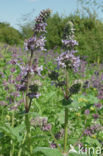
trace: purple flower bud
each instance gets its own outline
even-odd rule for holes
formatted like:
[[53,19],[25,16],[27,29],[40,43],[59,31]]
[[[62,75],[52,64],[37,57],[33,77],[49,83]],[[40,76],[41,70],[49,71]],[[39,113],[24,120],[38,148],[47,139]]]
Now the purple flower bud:
[[86,112],[83,112],[87,115],[91,113],[90,112],[88,108],[87,110],[84,111]]
[[51,143],[50,146],[52,148],[57,148],[57,145],[55,143]]
[[17,64],[17,59],[14,59],[9,62],[14,65]]
[[42,129],[44,130],[42,131],[47,131],[51,130],[51,126],[52,128],[51,124],[44,124]]
[[92,134],[90,130],[90,129],[87,128],[84,132],[84,135],[91,136]]

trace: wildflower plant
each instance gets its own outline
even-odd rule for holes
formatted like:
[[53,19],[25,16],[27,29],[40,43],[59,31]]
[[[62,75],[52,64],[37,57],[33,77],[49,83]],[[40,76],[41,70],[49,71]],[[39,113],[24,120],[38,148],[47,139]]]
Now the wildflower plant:
[[[4,50],[3,57],[0,53],[0,106],[0,110],[1,114],[0,123],[0,154],[6,156],[8,152],[12,156],[16,155],[20,156],[24,155],[26,156],[31,155],[39,156],[43,155],[48,156],[63,156],[76,155],[75,150],[78,150],[79,144],[81,151],[85,151],[85,143],[91,146],[103,146],[102,138],[102,133],[103,129],[102,124],[103,124],[102,117],[103,105],[102,107],[103,97],[103,73],[97,70],[91,70],[95,67],[87,68],[86,62],[82,63],[77,55],[76,45],[78,47],[78,43],[75,39],[75,31],[73,23],[70,20],[65,27],[62,42],[62,51],[65,51],[60,54],[56,53],[51,49],[48,53],[45,48],[46,37],[45,39],[46,28],[47,24],[46,21],[49,16],[51,11],[49,9],[41,11],[39,16],[35,20],[35,24],[33,30],[34,34],[30,39],[26,39],[24,44],[25,50],[23,53],[20,48],[19,51],[14,47],[10,47],[4,46],[5,52]],[[78,76],[80,77],[81,72],[84,76],[78,80]],[[80,87],[81,91],[79,93]]]
[[16,84],[17,89],[22,92],[24,93],[25,99],[25,122],[27,134],[26,141],[28,146],[28,150],[31,156],[32,152],[32,149],[30,139],[31,141],[30,127],[29,114],[28,114],[30,110],[32,104],[32,100],[35,98],[40,98],[38,97],[42,95],[39,92],[39,86],[37,82],[36,84],[32,77],[36,77],[34,76],[37,75],[41,76],[41,71],[43,70],[43,66],[39,66],[38,60],[36,57],[34,60],[34,56],[35,50],[39,50],[39,49],[43,51],[46,48],[44,48],[46,40],[45,41],[46,25],[46,21],[49,16],[52,10],[48,9],[46,10],[41,11],[40,15],[36,18],[34,28],[33,30],[34,32],[33,36],[29,39],[24,41],[26,42],[24,44],[25,48],[25,51],[29,51],[30,53],[30,57],[28,62],[26,66],[25,66],[18,64],[19,67],[21,71],[19,77],[19,84]]
[[71,97],[73,94],[77,94],[79,92],[81,85],[82,84],[78,83],[73,84],[70,88],[69,83],[69,73],[73,72],[74,73],[78,71],[80,64],[80,60],[78,56],[75,56],[76,51],[77,52],[74,47],[78,45],[78,43],[75,39],[74,32],[75,31],[73,23],[70,21],[69,21],[66,26],[64,30],[64,39],[62,40],[63,46],[63,47],[65,50],[65,52],[61,53],[60,56],[58,56],[56,60],[57,62],[57,67],[59,70],[62,69],[65,76],[64,80],[60,81],[59,78],[59,73],[56,71],[52,71],[49,75],[50,79],[55,81],[55,85],[61,87],[62,87],[64,93],[64,97],[62,101],[63,107],[64,105],[65,112],[64,135],[64,149],[63,154],[65,155],[67,151],[67,147],[68,133],[68,120],[69,106],[71,105],[72,101]]

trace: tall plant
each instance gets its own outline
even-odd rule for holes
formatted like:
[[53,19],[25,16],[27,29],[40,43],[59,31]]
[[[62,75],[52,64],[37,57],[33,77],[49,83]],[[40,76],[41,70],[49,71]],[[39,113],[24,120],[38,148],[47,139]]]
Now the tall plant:
[[50,14],[50,9],[45,10],[41,11],[40,15],[35,19],[35,23],[33,31],[34,31],[34,35],[30,38],[31,39],[25,40],[24,46],[25,44],[25,50],[29,51],[30,53],[30,57],[27,65],[25,66],[27,67],[20,66],[21,70],[20,77],[20,85],[19,83],[18,88],[19,90],[24,92],[25,100],[25,116],[26,134],[27,134],[25,142],[27,142],[28,147],[30,155],[31,153],[32,155],[32,149],[30,139],[31,138],[30,133],[30,127],[29,114],[28,114],[30,110],[33,98],[38,98],[41,94],[37,91],[39,91],[39,87],[37,83],[33,82],[32,76],[34,77],[37,73],[40,77],[41,75],[40,73],[43,69],[43,67],[38,65],[38,60],[36,57],[34,60],[34,56],[35,50],[39,50],[40,49],[41,51],[45,50],[44,48],[46,40],[45,41],[45,36],[46,28],[47,24],[46,21]]
[[[62,106],[63,104],[65,114],[64,119],[64,146],[62,151],[58,144],[55,137],[53,137],[53,134],[51,134],[57,146],[58,150],[56,149],[51,149],[47,148],[47,149],[42,148],[38,148],[34,151],[36,152],[40,151],[46,155],[51,156],[52,154],[58,156],[63,156],[61,155],[67,156],[69,152],[67,149],[68,139],[68,124],[69,108],[72,102],[71,97],[74,94],[78,93],[78,92],[80,89],[81,85],[80,83],[76,83],[71,86],[70,87],[69,78],[70,74],[68,73],[77,72],[80,64],[80,60],[79,57],[74,55],[77,51],[75,50],[75,46],[79,45],[75,39],[74,31],[75,31],[73,23],[70,21],[69,21],[66,26],[64,30],[64,34],[62,42],[65,50],[66,51],[59,55],[56,60],[57,62],[57,69],[60,71],[62,70],[62,72],[53,71],[50,74],[49,72],[49,76],[54,82],[54,83],[57,87],[61,87],[63,91],[64,95],[64,97],[62,101]],[[64,80],[62,80],[59,78],[59,74],[62,73],[63,73],[64,77]]]
[[80,64],[80,60],[79,57],[74,56],[74,53],[78,52],[75,50],[75,46],[78,45],[77,41],[73,38],[75,37],[74,34],[74,30],[75,30],[73,26],[73,23],[72,22],[68,22],[65,28],[64,33],[64,39],[62,41],[63,44],[65,49],[66,49],[66,52],[63,53],[57,58],[58,66],[63,68],[65,72],[65,90],[64,95],[63,104],[65,107],[65,116],[64,133],[64,153],[66,152],[67,148],[68,132],[68,105],[72,102],[70,98],[72,94],[77,93],[80,86],[80,85],[77,84],[73,86],[70,89],[69,86],[69,74],[71,71],[72,69],[74,72],[78,71],[78,68]]

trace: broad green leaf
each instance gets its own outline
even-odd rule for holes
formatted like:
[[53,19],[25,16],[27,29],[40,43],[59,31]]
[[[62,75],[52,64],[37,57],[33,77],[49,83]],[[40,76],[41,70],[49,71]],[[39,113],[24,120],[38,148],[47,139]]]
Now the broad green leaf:
[[70,98],[68,100],[64,98],[62,101],[62,105],[65,107],[69,107],[67,106],[71,105],[72,101],[73,102]]
[[16,138],[19,143],[22,139],[22,135],[21,137],[19,133],[22,132],[23,128],[24,130],[24,125],[19,125],[19,126],[14,128],[9,126],[8,124],[8,126],[7,125],[1,126],[0,125],[0,130],[6,134],[6,135],[11,137],[11,138],[15,140]]
[[99,147],[101,147],[101,145],[98,140],[93,138],[87,137],[85,141],[86,143],[92,146],[95,145]]
[[34,149],[34,153],[36,153],[40,152],[44,154],[46,156],[64,156],[57,150],[59,149],[53,149],[45,147],[36,147],[38,148]]

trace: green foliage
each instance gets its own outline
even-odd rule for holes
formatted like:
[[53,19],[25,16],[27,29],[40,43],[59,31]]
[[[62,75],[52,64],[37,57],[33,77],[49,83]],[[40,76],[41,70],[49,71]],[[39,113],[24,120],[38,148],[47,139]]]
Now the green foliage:
[[56,47],[57,46],[58,47],[59,46],[60,48],[61,44],[62,46],[61,39],[63,35],[64,24],[65,25],[63,22],[62,16],[61,18],[57,13],[55,14],[48,19],[47,24],[48,22],[47,29],[46,39],[47,39],[46,45],[47,49],[51,49]]
[[16,45],[20,43],[21,41],[21,36],[19,32],[20,31],[18,31],[9,25],[10,24],[4,23],[0,23],[0,42],[3,42],[11,45],[15,45],[16,43]]
[[23,39],[27,39],[31,37],[33,34],[32,27],[33,29],[33,23],[31,21],[30,23],[26,23],[26,24],[20,26],[20,31],[23,38]]
[[[68,142],[68,153],[70,148],[70,143],[78,152],[78,147],[74,146],[79,142],[85,145],[91,146],[95,147],[102,146],[103,134],[102,129],[99,131],[93,132],[93,136],[84,135],[84,131],[89,127],[95,124],[103,125],[102,115],[103,107],[99,109],[93,104],[97,104],[102,101],[98,99],[97,88],[96,90],[91,86],[86,89],[82,88],[83,84],[81,85],[81,89],[79,92],[80,85],[79,83],[74,85],[74,80],[78,78],[80,81],[82,83],[93,76],[94,72],[99,68],[86,65],[85,68],[85,77],[80,77],[78,71],[78,75],[74,78],[74,74],[69,72],[69,87],[72,86],[69,91],[72,95],[70,100],[64,99],[64,88],[56,87],[52,84],[48,76],[53,80],[58,79],[58,73],[53,71],[55,67],[57,67],[52,60],[45,62],[44,60],[44,56],[37,52],[35,52],[40,59],[40,64],[42,64],[44,69],[43,73],[43,77],[40,78],[40,83],[41,87],[40,91],[41,95],[38,99],[33,99],[30,111],[29,113],[25,114],[24,107],[24,101],[21,101],[16,110],[12,110],[12,106],[16,106],[23,97],[23,92],[18,96],[13,97],[12,93],[15,93],[16,89],[12,86],[14,85],[10,82],[10,76],[12,75],[11,80],[15,80],[20,72],[19,66],[10,64],[10,60],[15,58],[12,57],[13,52],[10,50],[16,50],[22,60],[21,64],[24,60],[24,64],[27,64],[27,59],[30,55],[21,54],[18,50],[9,47],[1,46],[0,61],[0,109],[1,116],[0,119],[0,154],[6,156],[10,155],[15,156],[26,156],[31,155],[28,147],[31,146],[31,150],[33,155],[38,156],[65,156],[59,150],[50,148],[52,144],[61,145],[59,146],[63,152],[64,137],[63,139],[64,132],[62,131],[64,128],[64,118],[65,120],[64,112],[64,108],[68,107],[68,135],[69,133]],[[87,46],[89,50],[89,42],[92,44],[91,48],[89,52],[87,51],[86,54],[92,52],[92,47],[99,43],[100,43],[99,47],[102,46],[99,37],[100,35],[102,41],[102,35],[97,33],[99,30],[97,29],[98,25],[102,30],[102,23],[96,20],[95,19],[96,24],[88,18],[81,18],[78,16],[72,16],[61,20],[57,17],[57,13],[55,18],[61,23],[61,27],[62,29],[68,20],[72,20],[75,25],[76,29],[76,39],[80,34],[80,41],[87,45],[83,50],[86,50]],[[39,117],[48,119],[48,123],[50,123],[52,128],[51,131],[43,131],[43,130],[40,124]],[[90,42],[88,35],[86,39],[83,35],[85,34],[85,37],[89,33],[91,38],[95,30],[95,35]],[[39,87],[31,85],[30,90],[33,91]],[[92,116],[98,112],[99,117],[95,120]],[[64,30],[61,29],[61,34],[58,33],[54,35],[61,37]],[[98,43],[93,41],[96,34],[98,37]],[[30,132],[26,140],[27,135],[26,130],[29,126]],[[70,153],[66,156],[75,156],[80,154]],[[93,53],[89,61],[93,62],[92,61],[92,57],[95,60]],[[12,101],[8,104],[8,99],[9,95]],[[30,121],[30,126],[28,123],[25,127],[26,120]],[[16,70],[15,72],[11,72],[11,68],[15,68]],[[87,108],[89,110],[89,114],[84,113]],[[9,27],[8,23],[6,26],[2,23],[2,27]],[[60,138],[57,138],[58,131],[61,135]],[[80,55],[83,56],[82,50],[78,49],[80,51]],[[52,74],[48,74],[48,72],[52,71]],[[54,40],[52,46],[55,46]],[[63,72],[60,68],[60,74]],[[34,78],[38,78],[35,74]],[[30,136],[30,143],[28,140]],[[49,37],[48,33],[47,35],[48,39]],[[101,74],[103,71],[101,68]],[[26,115],[29,118],[25,118]],[[88,38],[88,43],[86,42]],[[50,44],[48,44],[49,49]],[[58,24],[57,23],[56,28]],[[57,139],[57,141],[54,140]]]
[[63,156],[57,149],[53,149],[44,147],[38,147],[34,150],[34,154],[35,153],[39,152],[40,154],[40,152],[44,154],[46,156]]

